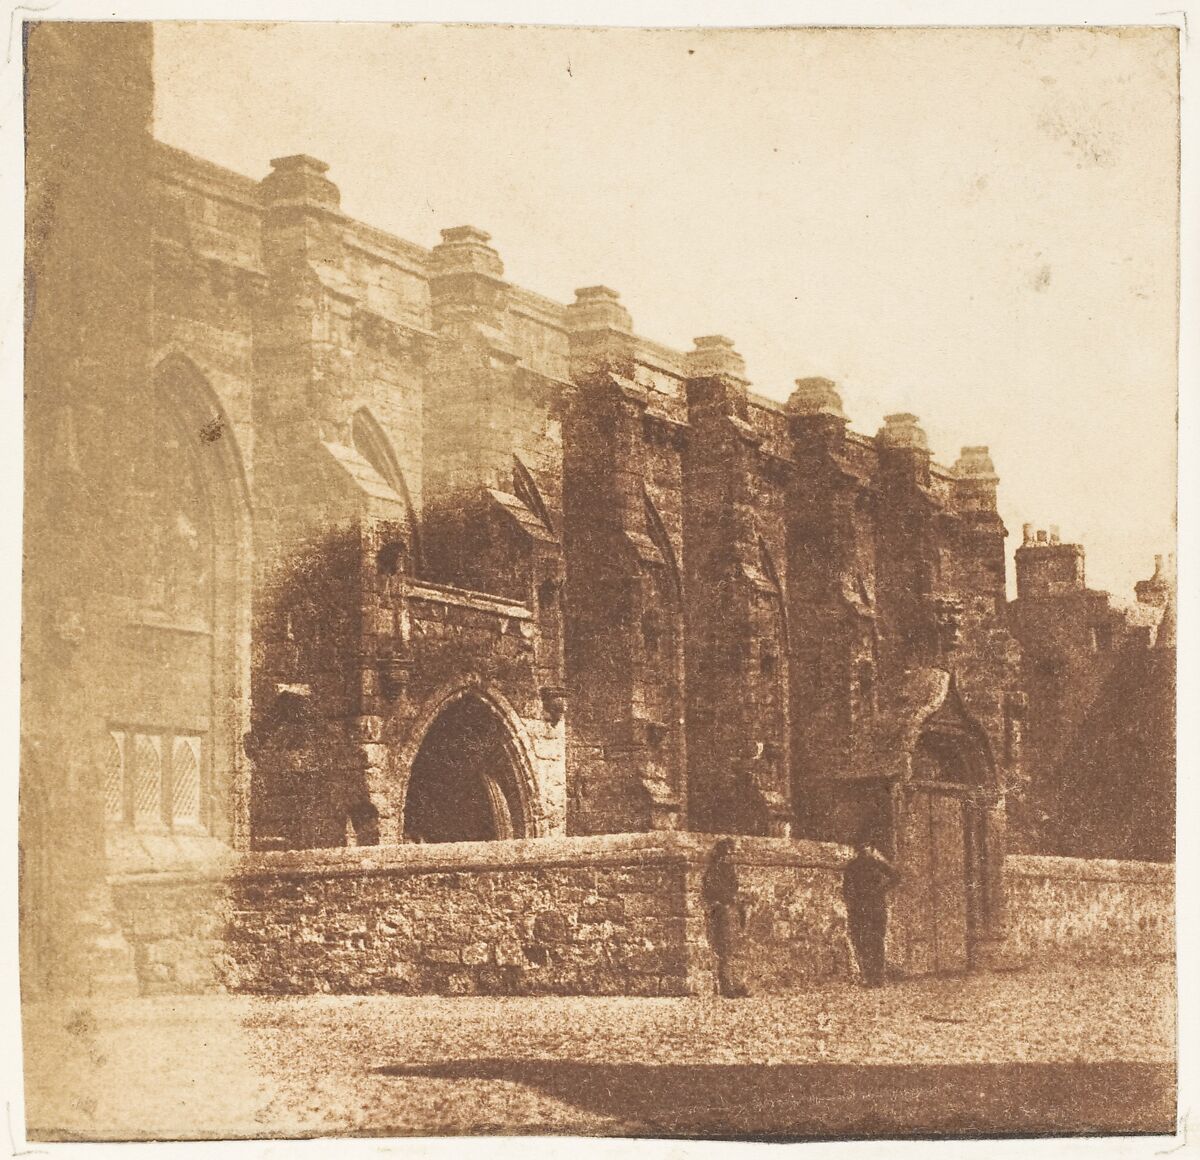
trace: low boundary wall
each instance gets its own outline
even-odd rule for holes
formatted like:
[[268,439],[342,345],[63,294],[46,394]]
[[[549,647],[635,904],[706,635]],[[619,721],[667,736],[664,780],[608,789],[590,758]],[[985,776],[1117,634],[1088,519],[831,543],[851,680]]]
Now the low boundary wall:
[[[661,832],[500,842],[343,848],[249,854],[210,871],[196,870],[118,875],[111,882],[118,920],[131,946],[142,994],[195,993],[223,990],[256,993],[624,994],[628,995],[783,994],[856,977],[840,890],[845,847],[810,841]],[[1007,935],[997,966],[1021,966],[1041,960],[1164,957],[1173,953],[1173,876],[1171,866],[1014,855],[1006,861]]]
[[714,993],[723,979],[758,994],[803,988],[853,971],[840,896],[841,847],[815,842],[660,832],[482,843],[364,847],[251,854],[225,873],[134,874],[113,880],[117,912],[134,952],[143,993],[227,990],[269,993],[601,994],[674,995]]
[[1005,958],[1012,965],[1048,960],[1129,959],[1169,958],[1174,955],[1174,867],[1167,864],[1027,855],[1013,855],[1005,860],[1006,916]]

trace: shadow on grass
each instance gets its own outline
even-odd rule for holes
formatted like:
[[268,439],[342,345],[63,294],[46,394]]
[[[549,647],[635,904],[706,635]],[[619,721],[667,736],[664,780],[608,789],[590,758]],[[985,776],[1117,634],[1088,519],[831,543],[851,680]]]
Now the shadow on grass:
[[1117,1062],[937,1065],[666,1065],[496,1059],[376,1067],[375,1075],[519,1083],[586,1111],[613,1118],[615,1134],[727,1138],[780,1139],[981,1136],[1171,1134],[1175,1123],[1175,1071],[1173,1065]]

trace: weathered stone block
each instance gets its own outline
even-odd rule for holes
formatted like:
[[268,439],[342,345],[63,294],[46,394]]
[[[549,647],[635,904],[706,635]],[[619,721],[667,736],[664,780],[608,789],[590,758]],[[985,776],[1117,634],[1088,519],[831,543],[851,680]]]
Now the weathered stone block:
[[630,918],[654,917],[659,918],[675,914],[681,914],[683,909],[682,899],[676,900],[659,893],[632,893],[625,899],[623,909],[625,915]]
[[599,899],[585,901],[579,908],[579,922],[584,923],[601,923],[609,920],[609,902]]
[[521,944],[513,940],[504,940],[497,943],[494,948],[494,961],[498,967],[520,967],[527,964],[526,956]]
[[557,911],[543,911],[534,917],[531,930],[534,939],[544,943],[556,943],[566,941],[570,935],[570,926],[563,914]]

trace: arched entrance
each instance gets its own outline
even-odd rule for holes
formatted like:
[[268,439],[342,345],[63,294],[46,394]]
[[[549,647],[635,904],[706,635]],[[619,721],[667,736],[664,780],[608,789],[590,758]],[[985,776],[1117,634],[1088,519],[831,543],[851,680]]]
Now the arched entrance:
[[408,782],[403,816],[405,840],[432,843],[505,839],[529,836],[521,790],[521,766],[508,725],[488,702],[475,694],[463,694],[443,708],[425,734],[413,761]]
[[889,961],[898,972],[909,975],[966,971],[974,964],[974,950],[983,927],[985,810],[981,799],[990,766],[985,745],[972,723],[953,712],[940,712],[928,720],[912,752],[911,779],[897,788],[894,802],[896,851],[903,878],[894,895],[889,943]]

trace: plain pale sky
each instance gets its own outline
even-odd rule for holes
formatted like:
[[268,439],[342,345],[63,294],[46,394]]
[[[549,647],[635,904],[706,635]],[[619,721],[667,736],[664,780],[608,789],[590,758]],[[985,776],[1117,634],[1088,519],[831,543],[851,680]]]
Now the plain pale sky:
[[894,410],[919,414],[938,461],[951,464],[963,444],[988,443],[1001,478],[1001,510],[1015,548],[1023,522],[1061,525],[1063,538],[1086,545],[1089,583],[1124,597],[1174,543],[1177,236],[1177,60],[1174,30],[812,30],[678,31],[476,28],[461,26],[161,24],[156,27],[157,135],[163,140],[255,178],[267,174],[270,158],[305,151],[328,162],[348,213],[425,246],[437,243],[440,228],[469,223],[490,231],[512,281],[566,302],[576,287],[602,283],[618,289],[641,334],[686,350],[696,334],[729,334],[745,358],[756,390],[783,400],[797,377],[820,374],[838,381],[853,428],[870,433]]

